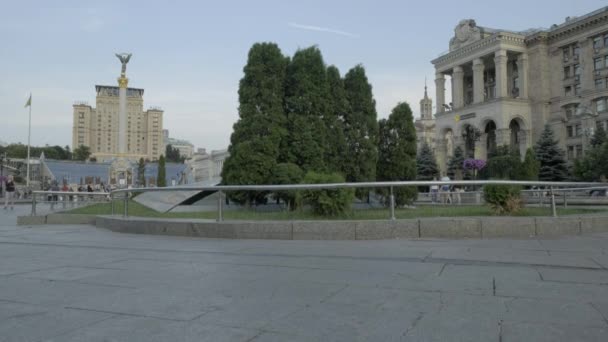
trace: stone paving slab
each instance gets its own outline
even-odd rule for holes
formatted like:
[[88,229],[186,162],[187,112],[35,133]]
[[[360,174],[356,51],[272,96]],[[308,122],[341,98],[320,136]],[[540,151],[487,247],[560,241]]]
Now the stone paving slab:
[[608,341],[608,270],[608,234],[546,239],[510,240],[450,240],[434,239],[375,241],[297,241],[231,240],[121,234],[85,225],[71,226],[49,225],[33,228],[16,226],[16,216],[0,215],[0,341],[348,341]]

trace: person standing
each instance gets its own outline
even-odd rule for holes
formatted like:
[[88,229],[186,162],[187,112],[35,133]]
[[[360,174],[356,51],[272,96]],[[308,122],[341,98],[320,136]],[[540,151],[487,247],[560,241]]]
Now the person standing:
[[9,175],[6,181],[5,182],[5,202],[4,209],[7,210],[10,201],[10,209],[13,210],[14,202],[15,183],[12,175]]

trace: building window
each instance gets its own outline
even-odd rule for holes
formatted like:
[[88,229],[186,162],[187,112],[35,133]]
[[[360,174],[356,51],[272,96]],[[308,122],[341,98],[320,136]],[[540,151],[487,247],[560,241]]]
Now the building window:
[[567,62],[569,59],[570,50],[569,47],[568,48],[564,48],[563,51],[563,60]]
[[604,36],[604,47],[608,47],[608,34],[607,34],[605,35]]
[[572,96],[572,87],[570,86],[568,86],[564,88],[565,94],[565,96]]
[[567,120],[568,119],[570,119],[575,115],[578,108],[578,106],[577,104],[573,104],[564,107]]
[[577,145],[576,148],[576,158],[584,157],[583,156],[583,149],[582,145]]
[[567,135],[570,139],[571,138],[574,136],[573,130],[573,126],[569,126],[565,127],[567,128]]
[[580,47],[579,45],[575,45],[573,49],[573,55],[575,56],[579,56],[580,54]]
[[564,79],[570,78],[571,76],[571,70],[570,66],[566,66],[568,67],[564,67]]
[[596,110],[598,113],[603,112],[605,112],[607,109],[607,98],[603,98],[595,100],[596,106]]
[[580,75],[582,74],[582,70],[580,64],[575,64],[574,67],[574,75]]
[[597,70],[604,68],[605,63],[604,62],[602,59],[603,58],[595,58],[594,61],[594,69]]
[[580,95],[581,91],[581,84],[576,84],[574,87],[574,94],[576,95]]
[[576,137],[578,137],[582,136],[582,126],[581,124],[577,124],[575,127],[575,133]]
[[601,46],[602,41],[602,37],[598,36],[593,39],[593,48],[595,49],[599,49]]
[[595,89],[603,89],[604,87],[604,80],[602,79],[595,79]]
[[567,153],[567,157],[569,160],[573,160],[574,158],[574,146],[568,146]]
[[608,56],[605,56],[604,59],[604,63],[605,67],[607,67],[608,69]]
[[79,112],[79,117],[80,119],[84,119],[84,112]]

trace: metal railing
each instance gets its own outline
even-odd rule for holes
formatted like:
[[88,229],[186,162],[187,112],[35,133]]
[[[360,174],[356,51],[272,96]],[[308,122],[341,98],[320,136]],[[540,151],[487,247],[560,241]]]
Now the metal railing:
[[37,212],[37,206],[41,203],[46,203],[50,204],[50,209],[54,210],[56,206],[61,205],[62,209],[68,209],[68,205],[72,207],[77,206],[87,205],[109,201],[112,195],[110,193],[100,192],[80,192],[58,191],[32,191],[32,205],[31,216],[36,216]]
[[354,189],[379,189],[383,188],[389,190],[389,197],[388,204],[390,212],[390,219],[395,221],[395,203],[394,188],[411,187],[454,186],[478,188],[487,185],[516,185],[524,187],[536,187],[536,190],[523,190],[530,192],[549,192],[552,216],[557,217],[556,201],[555,196],[556,192],[563,192],[576,191],[598,189],[607,190],[608,184],[603,183],[561,182],[517,181],[491,180],[482,181],[408,181],[386,182],[341,183],[325,184],[304,184],[282,185],[233,185],[211,186],[188,186],[153,188],[137,188],[113,190],[110,194],[110,200],[112,204],[112,215],[115,215],[114,199],[122,199],[124,208],[123,216],[128,218],[128,202],[132,194],[136,193],[155,192],[198,191],[209,191],[218,193],[217,210],[217,222],[223,221],[224,203],[224,196],[226,192],[235,191],[266,191],[270,192],[292,190],[321,190],[349,188]]

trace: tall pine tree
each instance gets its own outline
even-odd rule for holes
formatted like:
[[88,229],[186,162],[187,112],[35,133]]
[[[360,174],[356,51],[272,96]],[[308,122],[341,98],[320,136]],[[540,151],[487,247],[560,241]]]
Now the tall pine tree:
[[344,82],[337,67],[330,65],[327,69],[327,77],[329,88],[329,103],[327,115],[325,115],[325,124],[327,132],[326,155],[326,159],[325,163],[328,170],[332,172],[339,172],[345,175],[344,163],[347,158],[347,144],[344,129],[344,123],[348,110],[348,103],[344,88]]
[[287,116],[288,138],[282,148],[282,161],[297,164],[304,172],[313,171],[325,171],[326,139],[326,133],[324,117],[329,113],[329,85],[327,81],[326,68],[320,50],[314,46],[296,52],[288,66],[285,85],[285,112]]
[[540,164],[539,175],[538,179],[541,181],[562,181],[567,179],[568,174],[566,161],[564,157],[564,151],[559,148],[558,141],[554,138],[554,134],[550,127],[546,125],[535,147],[536,158]]
[[[344,161],[344,168],[347,182],[355,182],[376,181],[376,165],[378,158],[377,152],[378,130],[377,114],[371,86],[366,75],[365,70],[360,64],[350,70],[344,77],[344,83],[346,98],[349,104],[349,109],[345,116],[345,133],[347,144],[347,153],[348,159]],[[358,191],[358,197],[362,197],[368,192],[364,191]]]
[[417,170],[417,180],[433,180],[434,178],[439,176],[439,171],[434,154],[428,144],[424,143],[421,148],[417,156],[416,162]]
[[165,187],[166,185],[166,175],[165,158],[162,154],[159,158],[158,162],[157,177],[157,187]]
[[[263,184],[269,182],[273,168],[276,164],[279,156],[281,141],[287,136],[286,125],[286,117],[284,113],[283,102],[285,77],[288,60],[281,52],[278,46],[273,43],[255,43],[250,50],[247,63],[244,68],[244,75],[239,84],[239,119],[234,126],[229,149],[230,156],[225,162],[222,173],[223,183],[228,184]],[[253,192],[231,192],[230,197],[236,202],[248,205],[264,194]]]
[[[417,171],[416,166],[416,134],[412,112],[410,106],[406,103],[399,103],[392,111],[388,119],[383,119],[379,121],[379,137],[378,150],[377,177],[378,181],[400,181],[415,180]],[[393,190],[397,206],[411,203],[416,198],[416,188],[411,188],[400,187]]]
[[464,153],[461,147],[457,146],[454,150],[453,155],[449,161],[447,171],[447,175],[452,179],[461,179],[465,178],[463,168],[463,164],[465,159],[464,157]]

